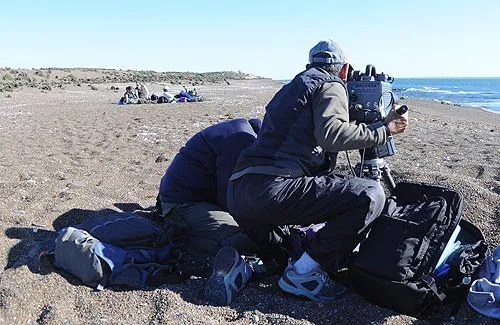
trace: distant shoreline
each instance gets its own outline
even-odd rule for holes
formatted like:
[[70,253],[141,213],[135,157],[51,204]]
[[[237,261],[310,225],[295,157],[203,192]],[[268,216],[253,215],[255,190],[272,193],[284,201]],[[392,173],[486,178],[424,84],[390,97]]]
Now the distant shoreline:
[[500,76],[479,77],[475,76],[476,77],[462,77],[455,76],[451,77],[398,77],[397,80],[402,80],[400,79],[407,80],[416,80],[414,79],[420,80],[433,79],[437,80],[448,79],[500,79]]
[[[43,92],[55,89],[64,89],[70,85],[94,87],[92,85],[105,84],[113,85],[122,84],[132,84],[136,82],[143,82],[151,84],[167,84],[190,87],[212,84],[231,84],[231,80],[251,80],[276,83],[278,91],[279,86],[291,81],[258,77],[241,72],[217,72],[201,73],[179,72],[164,72],[86,68],[65,68],[21,69],[0,68],[0,94],[0,98],[9,98],[11,92],[27,88],[39,89]],[[443,111],[455,106],[459,113],[465,110],[464,114],[483,112],[490,116],[500,116],[500,112],[486,108],[456,103],[444,100],[415,97],[406,95],[400,97],[405,101],[416,101]]]
[[459,121],[477,122],[493,126],[500,126],[500,113],[489,111],[478,107],[466,106],[458,106],[443,104],[439,102],[431,100],[406,97],[400,101],[400,104],[406,104],[410,109],[410,115],[413,108],[416,107],[420,111],[426,114],[441,116],[450,120],[450,121],[461,120]]
[[401,97],[402,100],[406,99],[422,101],[423,102],[430,102],[448,106],[452,106],[466,109],[470,109],[482,111],[490,113],[497,115],[500,115],[500,111],[487,108],[478,106],[473,106],[464,104],[456,103],[451,101],[435,99],[430,99],[411,96],[405,96]]
[[[402,95],[399,92],[400,88],[396,87],[394,89],[395,93],[399,95],[402,99],[406,99],[419,100],[419,101],[435,103],[448,106],[457,106],[461,108],[468,109],[474,109],[479,110],[498,115],[500,115],[500,110],[491,109],[486,107],[479,106],[475,106],[467,104],[456,102],[451,100],[447,100],[438,98],[424,98],[416,96],[408,95]],[[411,80],[426,80],[459,79],[468,79],[466,78],[455,78],[437,77],[435,78],[400,78],[398,79]],[[285,84],[291,81],[290,79],[275,80],[281,84]],[[491,77],[490,79],[500,79],[500,77]],[[483,79],[481,78],[471,77],[469,79]],[[488,79],[488,77],[483,78]]]
[[49,91],[55,88],[63,88],[68,85],[96,84],[115,83],[133,83],[137,82],[154,83],[188,86],[188,87],[206,84],[219,84],[230,83],[230,80],[243,80],[264,79],[257,76],[239,71],[228,71],[197,73],[191,72],[163,72],[132,70],[100,69],[98,68],[52,68],[30,69],[22,69],[0,68],[0,92],[9,92],[18,90],[24,87],[35,88],[42,90]]

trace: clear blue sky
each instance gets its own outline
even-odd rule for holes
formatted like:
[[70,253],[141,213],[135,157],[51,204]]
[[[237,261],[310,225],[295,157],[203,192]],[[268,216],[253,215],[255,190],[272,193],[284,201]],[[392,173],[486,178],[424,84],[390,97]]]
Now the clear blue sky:
[[307,62],[309,49],[321,39],[331,38],[343,44],[353,65],[359,69],[370,63],[394,77],[469,76],[500,76],[500,1],[484,0],[354,1],[259,1],[188,1],[92,1],[31,1],[17,0],[2,2],[0,25],[0,65],[14,68],[65,67],[95,67],[165,71],[191,71],[196,72],[236,70],[276,79],[289,79],[302,70]]

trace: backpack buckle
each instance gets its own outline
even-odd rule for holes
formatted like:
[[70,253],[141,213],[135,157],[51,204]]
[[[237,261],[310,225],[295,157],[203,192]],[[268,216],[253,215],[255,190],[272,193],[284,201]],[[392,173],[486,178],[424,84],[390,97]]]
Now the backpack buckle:
[[434,278],[427,275],[421,275],[420,278],[428,287],[430,287],[434,286],[435,282],[435,280]]
[[443,301],[446,297],[446,295],[444,293],[440,292],[439,291],[436,285],[435,280],[434,278],[427,275],[421,275],[420,278],[436,296],[440,301]]

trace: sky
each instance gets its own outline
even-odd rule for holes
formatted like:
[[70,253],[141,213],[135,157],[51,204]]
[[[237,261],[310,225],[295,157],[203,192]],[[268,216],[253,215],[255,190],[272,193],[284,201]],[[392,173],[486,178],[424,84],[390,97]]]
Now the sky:
[[277,0],[227,1],[146,1],[85,0],[81,1],[32,1],[3,1],[0,23],[0,66],[13,68],[84,67],[144,70],[205,72],[216,71],[238,71],[280,80],[289,79],[304,69],[310,48],[323,39],[333,39],[343,44],[353,68],[363,70],[367,64],[373,64],[377,69],[395,77],[500,77],[500,1],[484,0],[354,1]]

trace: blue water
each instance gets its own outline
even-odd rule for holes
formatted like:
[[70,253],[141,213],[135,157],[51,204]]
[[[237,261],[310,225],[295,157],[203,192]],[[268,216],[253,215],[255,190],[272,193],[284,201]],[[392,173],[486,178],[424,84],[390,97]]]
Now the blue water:
[[392,85],[395,92],[400,96],[432,100],[443,101],[468,106],[479,107],[496,113],[500,113],[500,78],[396,78]]

